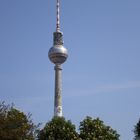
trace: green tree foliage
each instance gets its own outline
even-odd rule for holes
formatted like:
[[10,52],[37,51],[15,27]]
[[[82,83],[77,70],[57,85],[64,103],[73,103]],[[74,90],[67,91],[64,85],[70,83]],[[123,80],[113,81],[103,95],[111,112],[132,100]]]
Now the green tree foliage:
[[119,136],[115,130],[114,130],[110,127],[105,125],[99,118],[95,119],[93,119],[90,117],[85,117],[87,118],[83,120],[80,124],[79,131],[80,129],[80,138],[84,140],[119,140]]
[[31,115],[30,114],[26,115],[22,112],[21,112],[13,107],[13,105],[5,105],[5,103],[3,102],[1,103],[0,104],[0,140],[34,140],[36,135],[37,127],[32,121],[31,119]]
[[44,128],[44,129],[41,130],[39,136],[38,135],[39,140],[78,140],[78,134],[77,134],[75,129],[75,125],[72,124],[71,121],[67,120],[69,121],[64,120],[66,119],[62,117],[55,117],[49,122],[48,122]]
[[48,122],[44,128],[44,129],[41,130],[39,136],[38,135],[39,140],[119,140],[119,134],[117,134],[117,132],[110,127],[105,125],[99,118],[95,119],[93,119],[90,117],[86,117],[80,124],[79,131],[80,129],[80,134],[77,133],[75,129],[75,126],[70,122],[72,121],[66,121],[65,118],[55,117],[49,122]]
[[136,123],[134,130],[135,136],[135,140],[138,138],[140,139],[140,118],[137,124]]

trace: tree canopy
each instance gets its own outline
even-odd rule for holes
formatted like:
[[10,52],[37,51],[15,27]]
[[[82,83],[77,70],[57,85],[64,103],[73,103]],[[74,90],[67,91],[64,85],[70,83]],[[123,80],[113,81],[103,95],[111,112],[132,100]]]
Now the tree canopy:
[[80,129],[80,138],[84,140],[119,140],[119,134],[109,126],[106,126],[103,121],[101,121],[98,117],[97,119],[93,119],[90,117],[86,117],[80,124],[79,131]]
[[135,140],[138,138],[140,139],[140,118],[138,122],[135,126],[134,131],[135,136]]
[[20,111],[13,107],[15,106],[11,105],[6,105],[5,102],[1,102],[0,105],[0,139],[3,140],[34,140],[35,136],[36,136],[37,126],[35,125],[34,124],[31,119],[31,115],[29,114],[27,115]]
[[105,125],[99,118],[95,119],[93,119],[90,117],[86,117],[80,124],[79,130],[80,130],[79,134],[76,132],[75,127],[71,122],[72,121],[66,121],[65,118],[55,117],[51,120],[51,121],[47,123],[45,127],[41,130],[38,139],[39,137],[39,140],[75,140],[119,140],[119,134],[117,134],[117,132],[110,127]]
[[[33,122],[30,114],[26,115],[26,114],[18,110],[12,105],[7,105],[6,106],[4,102],[0,102],[0,140],[37,140],[35,139],[42,140],[119,140],[119,134],[109,126],[106,126],[103,121],[102,122],[99,118],[95,119],[90,118],[92,117],[87,117],[82,121],[80,122],[79,131],[78,133],[76,130],[76,128],[74,124],[69,120],[67,120],[63,117],[53,117],[51,121],[47,122],[45,126],[42,130],[39,131],[38,128]],[[140,135],[140,119],[139,121],[135,127],[135,138],[139,137]]]
[[62,117],[55,117],[50,121],[45,125],[45,126],[40,132],[39,136],[38,137],[39,140],[47,140],[45,139],[50,140],[78,140],[78,135],[75,129],[75,125],[72,124],[71,121],[68,120],[68,121],[64,119],[66,118]]

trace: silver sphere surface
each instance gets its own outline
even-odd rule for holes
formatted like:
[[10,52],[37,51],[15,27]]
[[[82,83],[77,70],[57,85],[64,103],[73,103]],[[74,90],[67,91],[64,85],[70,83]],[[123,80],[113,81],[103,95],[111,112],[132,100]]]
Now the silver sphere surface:
[[48,55],[51,62],[53,62],[55,64],[61,64],[65,62],[68,56],[68,52],[66,48],[62,45],[54,45],[54,46],[50,48]]

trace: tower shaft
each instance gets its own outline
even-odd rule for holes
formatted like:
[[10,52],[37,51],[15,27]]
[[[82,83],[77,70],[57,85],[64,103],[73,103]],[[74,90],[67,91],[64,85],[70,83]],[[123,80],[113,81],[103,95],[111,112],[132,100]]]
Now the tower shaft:
[[56,64],[54,70],[55,68],[55,92],[54,107],[54,116],[57,116],[62,117],[62,93],[61,78],[61,74],[62,68],[61,70],[61,65]]

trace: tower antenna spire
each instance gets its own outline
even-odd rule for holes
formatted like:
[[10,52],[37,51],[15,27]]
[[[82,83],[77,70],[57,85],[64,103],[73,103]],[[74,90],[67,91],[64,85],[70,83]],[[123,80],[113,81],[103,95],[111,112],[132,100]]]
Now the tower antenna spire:
[[56,9],[56,13],[57,11],[56,16],[56,32],[60,32],[60,0],[57,0]]

